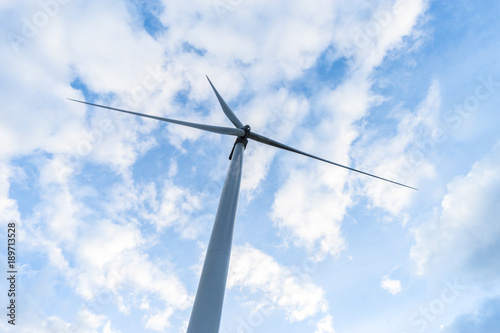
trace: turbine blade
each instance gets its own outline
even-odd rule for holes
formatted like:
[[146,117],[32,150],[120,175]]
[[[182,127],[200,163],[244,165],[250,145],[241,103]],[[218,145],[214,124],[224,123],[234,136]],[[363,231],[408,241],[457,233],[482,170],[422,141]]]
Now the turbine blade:
[[149,118],[180,125],[198,129],[216,133],[220,134],[236,136],[245,136],[245,131],[241,129],[208,125],[177,120],[161,117],[144,114],[140,113],[107,106],[92,103],[73,99],[67,98],[70,100],[76,102],[93,106],[121,112]]
[[330,164],[350,170],[359,173],[379,179],[385,181],[415,190],[419,190],[415,188],[401,183],[400,183],[384,178],[359,170],[327,160],[301,151],[297,149],[293,148],[271,139],[253,132],[249,132],[249,138],[262,143],[278,148],[290,151],[296,153],[319,160]]
[[232,111],[224,100],[220,95],[210,80],[208,76],[206,76],[213,90],[216,95],[219,102],[223,110],[223,111],[229,120],[233,123],[236,128],[243,128],[244,126],[241,122]]

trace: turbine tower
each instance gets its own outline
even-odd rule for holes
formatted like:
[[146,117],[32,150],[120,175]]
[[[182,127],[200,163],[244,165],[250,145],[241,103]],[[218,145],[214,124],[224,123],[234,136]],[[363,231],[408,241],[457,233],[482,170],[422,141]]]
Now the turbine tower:
[[243,125],[226,103],[207,76],[209,82],[226,116],[233,124],[235,128],[208,125],[177,120],[130,111],[73,99],[69,100],[93,106],[149,118],[225,135],[235,136],[236,139],[229,157],[230,162],[217,211],[195,299],[188,327],[187,333],[217,333],[219,329],[229,264],[234,226],[240,186],[243,161],[243,154],[249,139],[278,148],[293,152],[362,174],[401,186],[416,190],[416,188],[384,178],[321,158],[286,145],[251,131],[250,125]]

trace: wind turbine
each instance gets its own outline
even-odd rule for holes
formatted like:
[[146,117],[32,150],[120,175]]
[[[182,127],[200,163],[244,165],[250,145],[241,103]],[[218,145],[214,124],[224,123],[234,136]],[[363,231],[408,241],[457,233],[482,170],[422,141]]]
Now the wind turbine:
[[149,118],[221,134],[235,136],[236,139],[229,157],[231,161],[227,173],[215,219],[196,295],[188,327],[187,333],[217,333],[219,328],[229,264],[233,232],[239,193],[243,160],[243,154],[249,139],[278,148],[290,151],[359,173],[401,186],[416,190],[416,188],[384,178],[321,158],[286,145],[251,131],[250,125],[243,125],[226,103],[207,76],[209,82],[226,116],[233,124],[235,128],[208,125],[177,120],[130,111],[73,99],[69,100],[93,106]]

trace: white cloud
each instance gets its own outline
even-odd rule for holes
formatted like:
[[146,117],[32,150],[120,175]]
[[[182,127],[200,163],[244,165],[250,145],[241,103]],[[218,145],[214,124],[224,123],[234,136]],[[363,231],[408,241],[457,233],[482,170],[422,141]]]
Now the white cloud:
[[149,316],[149,318],[147,319],[145,327],[156,331],[164,331],[167,327],[171,326],[170,325],[168,321],[169,318],[172,314],[172,309],[168,309],[164,311],[159,311],[159,312],[153,315]]
[[[43,26],[21,46],[17,50],[7,45],[1,48],[0,61],[10,64],[4,68],[0,84],[3,88],[0,93],[5,103],[0,135],[4,144],[0,150],[0,155],[7,158],[15,154],[29,153],[37,149],[51,153],[64,153],[78,158],[89,157],[101,163],[108,163],[122,172],[136,160],[138,154],[152,145],[148,140],[141,141],[137,136],[138,126],[125,126],[120,122],[125,118],[106,117],[113,120],[116,131],[103,133],[100,123],[104,118],[102,113],[90,116],[89,122],[85,124],[85,107],[67,101],[66,97],[82,98],[69,84],[79,76],[95,92],[114,92],[119,94],[143,83],[147,70],[159,62],[163,50],[141,29],[135,31],[126,7],[122,1],[106,4],[94,2],[84,4],[73,2],[58,5],[54,0],[57,9]],[[9,20],[5,30],[23,36],[23,25],[37,17],[48,16],[43,6],[34,2],[30,6],[12,2],[6,9],[15,20]],[[117,56],[117,52],[135,57],[132,63],[129,57]],[[29,90],[31,98],[22,97]],[[121,69],[128,67],[127,72]]]
[[424,0],[414,1],[416,0],[398,0],[390,7],[386,9],[382,8],[378,8],[370,21],[365,27],[364,31],[370,39],[370,33],[374,33],[380,29],[374,47],[366,58],[364,66],[371,68],[380,64],[387,52],[401,46],[404,37],[409,36],[416,33],[415,27],[422,13],[426,10],[428,1]]
[[388,277],[389,276],[384,276],[381,282],[381,287],[386,290],[390,293],[394,295],[395,295],[401,291],[402,290],[401,283],[399,280],[393,280]]
[[106,204],[106,208],[113,217],[122,220],[127,220],[127,214],[137,214],[141,221],[152,224],[158,232],[162,232],[167,228],[174,228],[183,238],[190,239],[196,239],[205,229],[205,225],[206,219],[210,217],[201,213],[206,204],[204,194],[197,194],[187,187],[178,186],[170,179],[165,180],[160,188],[153,182],[145,184],[135,184],[133,180],[129,179],[121,183],[114,185],[109,200]]
[[121,333],[121,331],[114,329],[111,320],[108,319],[106,315],[99,315],[92,312],[85,308],[81,308],[77,313],[73,315],[73,322],[68,322],[57,316],[48,316],[44,318],[33,319],[33,313],[25,317],[25,321],[17,321],[15,326],[9,325],[4,327],[2,322],[0,325],[0,329],[4,329],[3,332],[14,332],[29,333],[33,332],[48,333],[72,333],[76,332],[95,333],[101,332],[104,333]]
[[19,213],[18,209],[17,202],[9,197],[10,183],[9,179],[15,175],[14,167],[13,169],[9,164],[0,162],[0,213],[4,218],[6,220],[12,220],[19,221]]
[[108,320],[106,324],[103,328],[103,333],[121,333],[121,331],[120,330],[116,330],[112,328],[111,323],[112,322]]
[[[337,256],[345,247],[345,243],[341,233],[341,223],[347,209],[352,203],[351,195],[345,184],[349,176],[346,170],[296,155],[287,155],[287,179],[275,196],[275,200],[273,204],[272,218],[286,237],[292,240],[295,244],[305,247],[318,261],[328,255]],[[362,117],[373,100],[370,95],[368,82],[362,74],[358,73],[338,86],[334,91],[328,90],[321,91],[317,104],[312,106],[321,118],[321,122],[313,129],[304,133],[298,131],[297,137],[301,138],[302,146],[294,145],[300,149],[344,165],[350,165],[349,152],[350,146],[357,136],[358,132],[353,123]],[[295,167],[290,171],[290,166]]]
[[[324,2],[321,7],[308,5],[300,1],[277,1],[272,4],[262,1],[244,1],[226,4],[229,10],[222,15],[216,2],[197,1],[196,3],[166,2],[162,18],[163,25],[171,27],[166,33],[165,43],[171,47],[183,42],[187,42],[200,50],[206,50],[208,57],[218,58],[224,68],[234,73],[233,79],[242,76],[231,62],[238,61],[244,64],[253,64],[249,76],[255,78],[251,84],[267,83],[278,78],[286,77],[291,78],[300,74],[301,70],[310,66],[323,49],[327,47],[336,6],[336,2]],[[230,91],[221,85],[222,90]],[[221,68],[220,64],[215,68]]]
[[[175,310],[183,310],[191,304],[191,298],[167,260],[159,261],[148,257],[146,242],[147,236],[143,235],[134,218],[110,220],[89,218],[94,212],[81,201],[87,195],[97,197],[97,191],[76,186],[73,176],[76,168],[72,166],[61,169],[53,166],[62,166],[58,156],[51,160],[40,159],[40,191],[42,199],[35,214],[23,222],[23,236],[21,240],[30,250],[48,254],[48,266],[57,268],[57,274],[61,275],[74,292],[90,304],[104,294],[110,294],[108,301],[116,304],[120,311],[128,313],[133,309],[142,309],[145,295],[161,304],[150,307],[151,311],[163,314],[146,319],[147,325],[159,329],[169,325],[169,317]],[[115,211],[115,216],[125,209],[141,211],[143,201],[149,199],[151,193],[155,194],[154,186],[137,189],[132,186],[127,199]],[[111,327],[107,325],[109,331]]]
[[[379,65],[387,51],[401,46],[401,39],[410,33],[418,18],[425,9],[424,2],[417,4],[406,4],[403,10],[398,15],[392,15],[392,26],[372,37],[374,42],[364,48],[356,48],[358,62],[351,63],[349,69],[352,73],[348,79],[332,90],[326,88],[320,92],[316,112],[321,119],[321,123],[307,133],[300,133],[304,150],[345,165],[350,165],[349,153],[352,144],[359,134],[355,123],[364,117],[369,107],[380,103],[381,98],[370,92],[371,86],[370,74],[374,67]],[[319,261],[327,255],[337,255],[346,247],[340,232],[342,220],[352,200],[350,192],[344,189],[348,173],[311,162],[311,166],[302,170],[298,169],[291,171],[287,167],[287,179],[276,195],[272,215],[273,219],[281,230],[297,245],[306,247]],[[374,151],[387,152],[387,145],[379,146],[380,150],[372,148],[356,156],[356,160],[362,160],[363,164],[356,166],[362,170],[364,165],[371,165],[363,170],[385,176],[388,163],[381,163],[381,159],[372,160]],[[385,184],[377,184],[379,190],[375,193],[367,193],[374,200],[387,197],[379,192],[387,190]],[[376,203],[394,211],[393,202],[400,202],[399,198],[389,203],[395,196],[388,196],[387,203]],[[374,165],[384,165],[383,172],[376,172],[382,168],[372,169]],[[350,50],[339,48],[339,52],[344,52],[349,55]],[[402,201],[403,205],[409,201],[409,194],[407,199]],[[318,179],[326,183],[319,184]],[[344,39],[333,39],[338,42]],[[348,21],[341,21],[346,25]],[[402,18],[409,19],[403,22]],[[362,20],[357,24],[363,24]]]
[[[144,31],[141,20],[125,2],[70,2],[58,8],[58,13],[16,52],[4,41],[0,50],[0,63],[9,65],[2,67],[0,98],[5,101],[2,113],[0,157],[7,161],[14,156],[29,155],[36,151],[53,155],[39,167],[41,197],[32,216],[22,222],[26,228],[25,248],[48,255],[48,266],[57,268],[79,295],[90,301],[104,291],[113,294],[113,301],[122,312],[148,307],[152,315],[144,317],[146,326],[159,331],[169,327],[171,315],[188,307],[192,301],[183,284],[167,260],[157,260],[149,256],[147,244],[152,241],[139,226],[139,219],[152,223],[160,233],[173,226],[185,239],[196,239],[203,229],[204,216],[195,217],[204,206],[203,196],[194,194],[190,188],[167,180],[163,185],[134,183],[130,168],[140,156],[157,144],[148,135],[158,124],[94,110],[64,101],[65,96],[82,99],[82,93],[71,88],[69,83],[78,77],[106,104],[120,103],[148,113],[176,115],[183,119],[228,124],[217,105],[207,115],[189,111],[210,99],[215,106],[210,88],[202,78],[205,73],[213,74],[219,90],[230,103],[248,92],[251,101],[240,103],[241,118],[272,132],[274,138],[298,143],[303,148],[343,163],[349,163],[350,146],[358,134],[352,124],[362,118],[375,99],[370,93],[369,74],[389,50],[394,49],[411,30],[424,7],[422,2],[407,2],[403,14],[394,19],[391,29],[385,29],[368,49],[356,49],[354,56],[345,51],[341,41],[352,26],[362,26],[367,20],[358,18],[359,12],[377,10],[365,1],[356,1],[348,6],[336,1],[326,1],[318,7],[302,1],[282,1],[271,3],[264,1],[232,1],[230,10],[222,17],[211,1],[165,1],[161,19],[168,28],[156,41]],[[340,230],[343,217],[352,200],[344,187],[348,173],[318,165],[303,167],[304,160],[285,157],[291,164],[283,164],[285,181],[274,202],[273,217],[280,230],[296,243],[307,248],[318,259],[339,253],[346,247]],[[232,273],[233,284],[261,292],[286,312],[289,321],[306,319],[320,313],[324,316],[317,324],[316,332],[332,332],[332,317],[325,313],[328,305],[323,290],[309,281],[302,281],[271,257],[249,247],[235,248],[235,256],[255,269],[249,270],[237,263]],[[362,73],[333,90],[326,89],[320,94],[320,109],[309,108],[308,100],[286,88],[275,88],[300,77],[329,46],[335,49],[335,57],[356,58],[348,71]],[[71,178],[84,168],[84,162],[108,166],[121,177],[109,192],[100,193],[101,186],[76,186]],[[249,165],[258,166],[245,175],[243,188],[253,192],[265,178],[276,152],[260,146],[248,154]],[[16,18],[29,17],[41,10],[40,5],[9,1],[0,5],[8,14],[6,29],[22,34],[22,26]],[[7,163],[0,170],[0,211],[19,217],[16,202],[9,198],[9,178],[14,173]],[[167,137],[182,151],[183,140],[197,140],[201,134],[192,130],[169,127]],[[81,314],[95,329],[113,332],[109,321],[89,312]],[[310,131],[304,131],[300,124],[312,109],[324,121]],[[97,199],[104,208],[93,211],[83,203],[86,196]],[[274,116],[277,109],[289,112],[285,123],[276,124]],[[190,102],[185,106],[174,100],[182,90]],[[56,318],[51,319],[63,330],[75,326]],[[202,56],[185,50],[187,43],[206,53]],[[262,261],[275,275],[260,269]],[[351,11],[346,7],[359,6],[361,10]],[[177,168],[171,167],[169,174],[174,177]]]
[[[71,25],[63,24],[71,28],[59,33],[66,43],[59,45],[65,49],[69,61],[74,64],[76,72],[89,86],[92,90],[102,92],[120,92],[127,91],[138,84],[141,83],[147,67],[154,68],[156,64],[160,62],[162,54],[162,46],[153,40],[142,27],[142,22],[138,21],[133,17],[132,8],[122,1],[113,1],[109,3],[95,2],[67,4],[66,8],[67,12],[60,19],[74,19]],[[57,37],[53,34],[49,34],[52,38]],[[129,69],[124,72],[123,68]]]
[[[429,88],[427,96],[413,111],[405,109],[401,106],[396,106],[391,115],[398,120],[397,132],[393,137],[377,138],[378,132],[373,133],[367,132],[362,139],[356,145],[353,154],[360,163],[359,168],[383,177],[418,188],[417,179],[434,178],[436,174],[436,170],[431,158],[437,145],[435,138],[436,131],[439,127],[438,120],[440,115],[441,97],[440,86],[437,81],[433,81]],[[381,207],[395,216],[403,216],[402,220],[405,224],[404,210],[409,207],[416,192],[406,188],[369,178],[363,180],[363,189],[374,207]]]
[[291,172],[287,181],[277,193],[273,205],[272,217],[280,229],[284,231],[285,236],[293,240],[295,244],[305,247],[318,261],[326,255],[338,255],[346,246],[340,230],[342,219],[345,213],[345,208],[350,202],[349,197],[343,193],[341,186],[335,187],[318,181],[318,179],[336,178],[335,175],[343,175],[336,170],[330,171],[322,170],[314,172],[307,172],[301,171]]
[[144,308],[144,296],[163,302],[161,308],[150,306],[148,310],[155,314],[147,317],[146,326],[161,330],[169,325],[168,320],[173,311],[187,308],[192,301],[183,284],[176,275],[168,261],[164,260],[160,261],[150,258],[142,249],[145,240],[135,225],[122,225],[106,221],[100,221],[98,225],[89,229],[90,234],[84,233],[75,251],[75,280],[73,284],[77,292],[90,301],[102,293],[108,292],[114,295],[112,299],[122,312],[128,313],[135,308]]
[[333,320],[331,315],[326,315],[326,316],[321,319],[321,320],[317,322],[316,327],[316,329],[314,333],[334,333],[335,331],[333,328]]
[[286,312],[287,318],[290,322],[299,321],[306,319],[328,310],[328,303],[326,299],[324,290],[311,282],[303,276],[295,276],[291,270],[279,264],[270,256],[254,248],[247,244],[246,246],[235,246],[232,252],[227,288],[231,289],[236,287],[248,289],[253,293],[259,292],[263,293],[263,298],[260,302],[264,304],[270,303],[275,306],[282,309]]
[[342,8],[345,13],[339,20],[337,28],[333,33],[333,39],[338,48],[338,53],[354,59],[356,67],[366,74],[370,73],[373,68],[381,64],[388,52],[402,48],[405,44],[405,38],[417,44],[422,34],[415,28],[428,6],[428,1],[424,0],[415,1],[411,0],[398,0],[396,1],[380,1],[376,3],[359,3],[354,7],[348,2],[344,3]]
[[93,313],[86,309],[83,309],[78,312],[77,319],[77,325],[82,326],[86,326],[90,329],[95,329],[103,325],[104,321],[105,321],[106,317],[105,315],[98,315]]
[[90,229],[91,237],[85,237],[79,247],[80,260],[87,262],[92,265],[100,268],[117,258],[120,253],[125,252],[136,247],[141,243],[140,232],[133,224],[125,225],[119,225],[107,220],[100,220]]
[[176,223],[183,225],[185,235],[191,238],[196,236],[196,231],[193,231],[195,234],[190,236],[188,229],[193,228],[185,224],[191,221],[192,214],[202,207],[202,202],[200,197],[191,193],[188,189],[175,186],[172,182],[166,182],[163,188],[162,196],[160,199],[161,203],[157,213],[156,227],[160,229],[166,226]]
[[455,177],[448,185],[448,191],[442,200],[441,206],[435,217],[431,220],[415,228],[414,232],[416,244],[411,248],[411,257],[415,261],[419,274],[425,274],[443,270],[466,272],[460,275],[477,274],[489,280],[493,278],[492,274],[498,271],[494,262],[495,254],[499,252],[500,226],[497,222],[500,212],[498,202],[500,198],[500,174],[498,167],[500,160],[500,147],[498,143],[495,148],[486,156],[474,164],[467,175]]

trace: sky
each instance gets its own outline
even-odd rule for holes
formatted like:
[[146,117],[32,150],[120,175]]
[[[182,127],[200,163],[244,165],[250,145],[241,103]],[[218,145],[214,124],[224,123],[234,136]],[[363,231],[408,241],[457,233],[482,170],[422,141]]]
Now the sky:
[[188,322],[234,138],[135,117],[68,101],[72,98],[165,117],[230,127],[204,75],[208,76],[240,120],[260,134],[324,158],[419,188],[414,191],[251,141],[247,145],[220,332],[407,333],[496,333],[500,324],[500,130],[499,1],[355,0],[284,1],[240,0],[152,0],[55,0],[23,1],[0,1],[0,224],[0,262],[7,277],[7,229],[10,222],[16,225],[16,326],[7,323],[8,279],[0,283],[4,313],[0,326],[1,332],[152,332],[185,332]]

